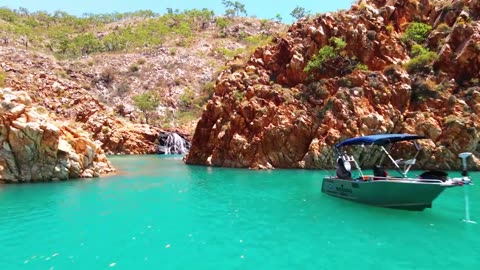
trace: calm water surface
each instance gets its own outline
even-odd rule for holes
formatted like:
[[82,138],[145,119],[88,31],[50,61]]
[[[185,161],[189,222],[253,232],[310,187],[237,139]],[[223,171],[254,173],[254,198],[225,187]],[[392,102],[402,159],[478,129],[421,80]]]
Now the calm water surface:
[[[467,224],[460,221],[464,217],[463,188],[446,190],[434,203],[434,207],[423,212],[412,212],[371,207],[334,198],[321,193],[321,179],[327,172],[293,170],[258,171],[185,166],[180,157],[135,156],[110,158],[122,174],[97,180],[28,185],[14,185],[0,186],[0,269],[232,269],[480,269],[480,224]],[[480,184],[470,188],[471,218],[480,222]],[[480,173],[473,173],[474,177],[480,182]]]

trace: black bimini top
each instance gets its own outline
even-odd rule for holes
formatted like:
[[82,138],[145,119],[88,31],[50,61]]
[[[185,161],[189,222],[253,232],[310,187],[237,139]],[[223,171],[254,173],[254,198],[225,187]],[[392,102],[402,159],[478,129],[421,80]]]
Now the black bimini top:
[[380,146],[401,141],[406,141],[427,138],[419,135],[407,134],[374,134],[376,135],[371,135],[352,138],[343,141],[336,145],[336,148],[338,148],[349,145],[380,145]]

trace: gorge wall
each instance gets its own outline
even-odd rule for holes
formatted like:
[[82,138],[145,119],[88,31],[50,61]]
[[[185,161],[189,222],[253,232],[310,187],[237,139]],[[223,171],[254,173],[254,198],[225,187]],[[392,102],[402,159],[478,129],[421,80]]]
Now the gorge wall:
[[[186,163],[230,167],[271,168],[331,168],[334,164],[334,145],[345,138],[378,133],[414,133],[426,136],[432,140],[421,140],[423,150],[416,163],[424,168],[439,169],[460,169],[459,152],[470,151],[478,156],[480,101],[480,1],[377,0],[360,2],[349,10],[324,14],[311,20],[303,19],[292,25],[287,34],[277,36],[272,45],[260,48],[239,66],[239,59],[220,75],[216,83],[214,96],[208,103],[196,128],[190,152],[185,159]],[[415,59],[413,40],[405,40],[405,32],[414,21],[431,26],[432,30],[420,46],[430,51],[431,61]],[[343,40],[347,45],[336,56],[324,62],[322,68],[307,73],[306,67],[325,46],[332,46],[332,37]],[[378,156],[362,155],[361,162],[368,165],[377,162]],[[480,169],[480,159],[472,158],[469,164],[471,168]],[[407,149],[401,146],[396,151],[404,153]],[[363,68],[355,69],[360,63]],[[420,60],[421,64],[410,60]]]

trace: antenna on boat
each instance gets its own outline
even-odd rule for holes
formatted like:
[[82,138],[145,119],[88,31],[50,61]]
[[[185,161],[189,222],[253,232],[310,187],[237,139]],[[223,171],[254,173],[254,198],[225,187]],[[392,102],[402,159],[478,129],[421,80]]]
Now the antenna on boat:
[[459,158],[461,158],[462,162],[462,171],[463,181],[467,183],[468,184],[464,184],[464,188],[465,208],[465,219],[462,221],[469,223],[475,223],[477,222],[471,220],[470,217],[469,205],[468,186],[471,182],[471,180],[468,176],[468,174],[467,159],[473,154],[469,152],[459,153]]

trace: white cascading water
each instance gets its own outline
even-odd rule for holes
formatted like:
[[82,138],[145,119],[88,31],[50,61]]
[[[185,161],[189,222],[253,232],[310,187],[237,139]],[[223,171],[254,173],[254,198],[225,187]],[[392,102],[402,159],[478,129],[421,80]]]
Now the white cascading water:
[[188,152],[188,148],[187,148],[185,140],[179,135],[176,133],[172,132],[171,134],[170,132],[165,142],[164,149],[165,154],[169,155],[170,154],[184,154]]

